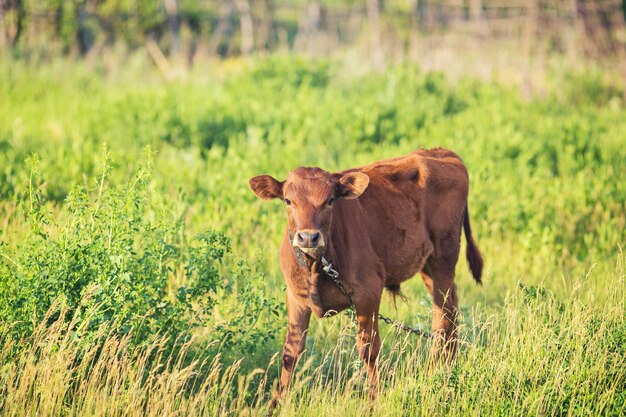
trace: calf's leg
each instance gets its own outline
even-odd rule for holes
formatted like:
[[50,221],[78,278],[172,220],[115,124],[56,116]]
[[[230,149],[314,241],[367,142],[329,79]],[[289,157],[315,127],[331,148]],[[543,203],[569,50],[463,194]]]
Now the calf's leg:
[[444,359],[450,361],[455,358],[457,351],[457,325],[458,305],[457,290],[452,277],[433,282],[433,316],[432,323],[434,338],[433,350],[434,358],[439,358],[443,353]]
[[311,311],[308,307],[300,305],[290,293],[288,289],[287,294],[288,326],[286,340],[283,347],[281,376],[278,390],[275,394],[272,403],[273,408],[276,404],[277,400],[280,396],[288,387],[295,367],[298,359],[305,347],[306,333],[309,327]]
[[432,330],[433,328],[433,344],[431,353],[432,359],[438,359],[443,356],[445,360],[450,361],[455,358],[457,350],[457,339],[458,335],[457,331],[458,299],[456,286],[454,282],[454,266],[450,267],[450,263],[445,263],[448,265],[437,267],[437,262],[428,262],[421,274],[424,281],[432,297],[433,303]]
[[377,380],[376,363],[381,347],[381,340],[378,331],[378,313],[380,301],[380,296],[377,300],[373,299],[367,301],[363,303],[359,303],[355,306],[357,315],[358,325],[358,331],[356,339],[356,345],[360,356],[367,367],[370,387],[370,398],[375,399],[377,392]]

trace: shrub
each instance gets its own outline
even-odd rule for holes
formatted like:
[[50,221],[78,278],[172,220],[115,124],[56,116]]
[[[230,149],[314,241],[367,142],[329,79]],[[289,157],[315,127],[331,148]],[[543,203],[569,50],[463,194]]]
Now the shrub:
[[[240,260],[229,270],[231,242],[227,235],[209,229],[188,240],[185,232],[184,219],[185,210],[163,199],[150,190],[151,165],[148,158],[129,184],[118,186],[107,185],[108,158],[103,164],[97,186],[92,190],[78,184],[73,185],[61,209],[45,201],[37,168],[37,158],[31,158],[31,183],[22,207],[31,227],[15,246],[2,242],[0,270],[0,316],[11,325],[10,332],[16,339],[28,335],[44,317],[56,300],[60,300],[73,320],[86,320],[86,337],[106,322],[111,333],[122,335],[132,334],[131,346],[140,346],[157,334],[170,335],[169,344],[180,343],[189,339],[196,327],[214,328],[205,341],[218,340],[233,348],[232,334],[237,332],[254,334],[259,315],[248,317],[244,314],[230,316],[228,327],[214,320],[212,312],[221,303],[225,303],[239,290],[245,295],[251,309],[263,317],[263,310],[278,312],[277,302],[266,297],[261,288],[262,276]],[[238,349],[251,351],[253,346],[242,346],[246,342],[254,343],[248,338],[237,338]],[[271,333],[263,332],[264,339],[270,337]],[[55,321],[58,317],[53,314],[48,320]]]

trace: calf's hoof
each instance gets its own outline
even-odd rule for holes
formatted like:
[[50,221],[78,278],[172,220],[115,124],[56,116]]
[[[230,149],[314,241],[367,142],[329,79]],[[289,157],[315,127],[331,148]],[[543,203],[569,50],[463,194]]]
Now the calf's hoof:
[[371,385],[369,389],[369,398],[371,401],[375,401],[376,399],[378,394],[376,385]]

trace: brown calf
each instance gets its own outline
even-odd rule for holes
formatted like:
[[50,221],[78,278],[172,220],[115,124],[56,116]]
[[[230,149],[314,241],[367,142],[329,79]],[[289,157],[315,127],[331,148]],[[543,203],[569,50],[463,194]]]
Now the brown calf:
[[456,354],[456,321],[458,300],[454,277],[460,250],[461,229],[464,228],[467,241],[467,259],[475,280],[480,284],[483,264],[481,255],[472,237],[467,206],[468,184],[467,171],[459,157],[448,149],[436,148],[429,150],[418,150],[408,155],[332,174],[319,168],[299,168],[289,173],[287,180],[281,182],[267,175],[256,176],[250,180],[250,186],[257,196],[266,200],[278,198],[286,203],[288,221],[279,254],[281,268],[287,285],[288,329],[282,357],[282,370],[279,393],[287,387],[295,364],[304,347],[311,312],[320,317],[335,314],[350,306],[348,298],[321,270],[321,256],[325,257],[340,274],[340,279],[351,295],[358,318],[357,348],[368,367],[372,397],[376,394],[376,373],[375,364],[381,344],[376,320],[383,288],[399,293],[400,284],[419,272],[433,300],[432,326],[435,334],[433,353],[438,357],[442,351],[449,359]]

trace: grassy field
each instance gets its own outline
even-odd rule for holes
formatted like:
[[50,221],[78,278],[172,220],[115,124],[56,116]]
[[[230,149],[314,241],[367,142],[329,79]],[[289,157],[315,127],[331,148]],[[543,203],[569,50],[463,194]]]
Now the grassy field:
[[[380,398],[372,404],[366,399],[365,372],[354,348],[355,323],[350,314],[314,321],[294,386],[276,413],[296,416],[425,415],[623,415],[626,411],[626,258],[626,108],[619,89],[598,72],[555,72],[546,97],[528,102],[512,87],[470,80],[452,83],[439,73],[424,73],[412,65],[395,65],[380,73],[350,71],[339,61],[308,61],[289,56],[251,62],[229,61],[188,74],[183,80],[163,81],[140,60],[129,59],[125,68],[114,70],[61,61],[34,68],[10,59],[0,60],[0,414],[8,416],[263,415],[278,374],[285,327],[284,288],[276,254],[285,222],[283,205],[260,202],[247,187],[252,175],[267,173],[281,179],[296,166],[311,165],[338,170],[405,153],[420,147],[445,146],[462,155],[470,173],[470,211],[476,240],[487,262],[483,288],[474,284],[464,260],[459,261],[457,276],[461,312],[460,355],[454,366],[428,363],[429,342],[400,334],[384,324]],[[428,328],[431,304],[419,277],[402,287],[409,300],[394,307],[390,297],[384,297],[382,312],[418,327]]]

